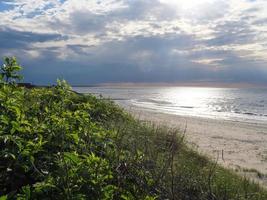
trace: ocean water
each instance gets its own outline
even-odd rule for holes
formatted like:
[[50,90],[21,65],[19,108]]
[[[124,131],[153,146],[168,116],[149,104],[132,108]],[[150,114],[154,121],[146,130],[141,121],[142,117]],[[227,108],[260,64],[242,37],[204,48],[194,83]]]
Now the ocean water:
[[91,93],[115,100],[120,105],[129,107],[136,106],[145,109],[154,110],[160,112],[181,115],[200,117],[221,119],[237,121],[241,121],[261,123],[267,123],[267,88],[212,88],[190,87],[75,87],[74,90],[81,93]]

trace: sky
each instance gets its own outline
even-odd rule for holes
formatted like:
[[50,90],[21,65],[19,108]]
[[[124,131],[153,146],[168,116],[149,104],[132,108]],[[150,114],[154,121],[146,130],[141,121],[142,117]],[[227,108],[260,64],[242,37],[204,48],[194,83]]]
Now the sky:
[[47,84],[54,83],[57,78],[65,79],[72,84],[125,83],[182,83],[186,82],[213,83],[239,83],[267,85],[267,0],[148,0],[0,0],[0,57],[7,56],[16,56],[23,67],[24,81],[36,84]]

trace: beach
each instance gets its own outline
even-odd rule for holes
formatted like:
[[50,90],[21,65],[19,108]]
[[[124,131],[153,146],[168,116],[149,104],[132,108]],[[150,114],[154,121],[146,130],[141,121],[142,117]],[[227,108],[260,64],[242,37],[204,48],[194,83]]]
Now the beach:
[[161,125],[168,126],[171,128],[176,128],[183,132],[186,128],[186,140],[191,147],[215,161],[222,166],[233,169],[241,174],[258,182],[267,187],[267,179],[265,174],[267,174],[267,124],[243,122],[218,119],[202,118],[198,117],[182,116],[171,114],[167,114],[147,109],[146,109],[133,106],[125,108],[138,119]]
[[84,93],[102,94],[105,98],[109,98],[113,100],[132,114],[138,119],[169,127],[179,129],[182,133],[186,128],[186,141],[190,147],[203,154],[225,167],[232,169],[242,175],[258,182],[267,187],[267,116],[266,109],[267,105],[266,98],[266,89],[240,88],[205,88],[183,87],[146,87],[142,88],[136,87],[123,88],[117,87],[97,87],[95,88],[76,88],[76,91]]

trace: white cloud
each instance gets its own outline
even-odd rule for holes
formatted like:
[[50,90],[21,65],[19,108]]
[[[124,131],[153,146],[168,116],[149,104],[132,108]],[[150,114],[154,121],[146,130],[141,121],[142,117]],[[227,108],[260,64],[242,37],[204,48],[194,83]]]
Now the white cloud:
[[[79,56],[84,59],[105,56],[112,60],[112,55],[107,52],[115,49],[108,49],[110,44],[124,44],[131,43],[133,38],[157,38],[158,45],[146,39],[147,44],[132,44],[137,46],[130,52],[122,52],[132,62],[139,66],[144,65],[146,69],[152,70],[158,63],[157,57],[165,56],[165,65],[177,66],[174,62],[180,63],[176,56],[201,67],[215,65],[226,68],[235,64],[230,62],[226,55],[235,58],[230,61],[236,63],[238,59],[245,60],[256,68],[258,63],[267,64],[267,2],[263,0],[252,1],[246,0],[185,0],[138,0],[134,1],[128,0],[68,0],[64,1],[56,0],[4,0],[12,8],[0,11],[0,26],[6,30],[14,30],[19,32],[33,32],[37,38],[33,41],[27,40],[28,44],[23,41],[23,51],[27,51],[32,59],[42,58],[43,52],[51,51],[60,60],[67,60],[72,56],[79,60]],[[51,34],[57,34],[62,37],[53,37],[49,40],[38,39],[38,33],[40,37]],[[8,52],[14,52],[14,49],[9,49]],[[151,49],[152,45],[159,49]],[[174,44],[168,44],[170,40]],[[16,45],[22,44],[18,41]]]

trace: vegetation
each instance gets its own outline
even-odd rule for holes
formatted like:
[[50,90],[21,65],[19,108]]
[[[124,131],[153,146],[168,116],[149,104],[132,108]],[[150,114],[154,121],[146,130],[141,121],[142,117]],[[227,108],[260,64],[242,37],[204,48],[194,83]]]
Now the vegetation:
[[209,200],[224,200],[228,199],[237,200],[260,200],[267,199],[267,192],[260,188],[257,184],[251,183],[247,180],[236,175],[232,172],[220,167],[186,146],[184,140],[183,133],[163,127],[158,127],[140,122],[134,119],[111,101],[89,95],[82,95],[74,93],[65,81],[58,81],[56,87],[27,89],[16,85],[15,80],[21,77],[16,73],[21,69],[14,58],[5,58],[5,63],[2,68],[0,90],[0,199],[28,199],[122,199],[126,200],[137,199],[151,200],[156,199]]

